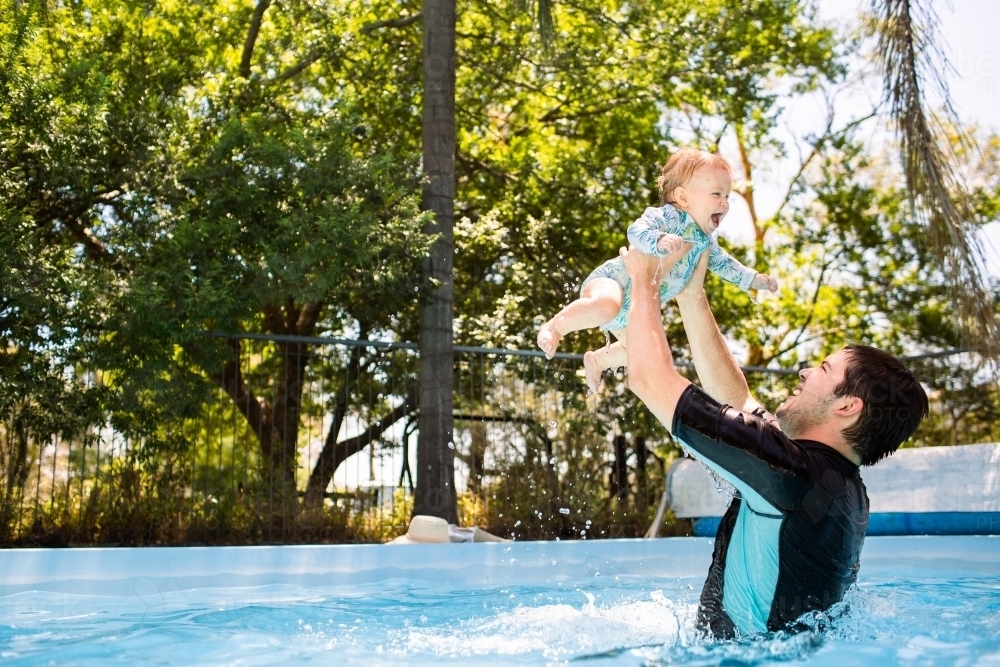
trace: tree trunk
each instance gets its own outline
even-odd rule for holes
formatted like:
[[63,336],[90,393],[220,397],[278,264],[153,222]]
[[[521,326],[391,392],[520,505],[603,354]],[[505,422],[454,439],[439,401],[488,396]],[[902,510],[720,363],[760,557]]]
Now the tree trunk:
[[263,462],[267,467],[265,476],[269,489],[268,503],[272,522],[280,523],[283,530],[289,526],[288,521],[297,515],[299,508],[296,480],[296,471],[298,463],[298,437],[304,378],[310,352],[302,343],[280,343],[278,347],[283,357],[274,390],[273,423],[274,434],[269,457]]
[[[304,381],[310,358],[310,350],[306,344],[285,342],[276,345],[280,355],[270,389],[271,400],[255,395],[243,374],[240,341],[232,338],[229,342],[233,357],[217,372],[210,377],[227,393],[258,439],[261,456],[261,473],[266,493],[261,510],[271,527],[282,532],[291,529],[300,509],[296,479],[298,464],[298,438]],[[263,309],[268,328],[274,334],[308,336],[312,334],[323,306],[322,301],[299,307],[290,300],[284,309],[268,304]]]
[[746,202],[755,232],[755,248],[760,249],[763,245],[765,229],[760,223],[755,206],[752,165],[749,160],[744,133],[743,126],[737,123],[735,131],[746,183],[739,192]]
[[455,187],[454,163],[455,159],[455,0],[423,0],[423,36],[424,92],[422,128],[424,185],[422,206],[433,213],[434,219],[427,229],[428,233],[440,235],[422,269],[424,283],[430,291],[421,304],[419,427],[417,459],[417,482],[414,513],[437,516],[457,523],[457,505],[454,483],[454,455],[452,403],[453,365],[452,311],[453,215]]
[[327,436],[326,443],[310,476],[306,496],[307,508],[314,509],[322,505],[325,492],[340,465],[351,456],[361,451],[366,447],[374,447],[374,442],[378,439],[398,421],[411,415],[416,407],[416,397],[410,393],[401,404],[369,425],[365,431],[354,437],[338,442],[336,439],[339,433],[341,420],[335,419],[335,429],[332,427]]
[[611,492],[613,497],[615,497],[619,504],[627,503],[629,493],[628,470],[627,463],[628,451],[626,438],[622,435],[618,435],[613,438],[613,443],[615,454],[614,469],[612,475],[613,482],[611,486]]
[[[357,346],[351,351],[349,360],[345,368],[343,385],[332,392],[339,397],[332,410],[331,424],[321,452],[311,472],[307,487],[306,506],[311,509],[321,507],[326,489],[329,485],[341,461],[336,461],[337,440],[349,407],[351,398],[362,368],[361,359],[363,348]],[[360,338],[367,338],[367,329],[362,326]]]
[[647,467],[648,452],[646,446],[646,439],[642,436],[635,436],[633,440],[633,448],[636,458],[636,508],[641,516],[645,516],[650,502]]

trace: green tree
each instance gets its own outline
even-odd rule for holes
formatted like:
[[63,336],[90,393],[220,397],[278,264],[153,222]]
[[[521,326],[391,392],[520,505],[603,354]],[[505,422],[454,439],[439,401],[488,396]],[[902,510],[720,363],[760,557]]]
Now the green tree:
[[[624,244],[624,231],[646,206],[658,204],[655,179],[670,150],[691,140],[713,150],[725,134],[740,126],[748,141],[764,142],[780,105],[774,90],[779,82],[803,91],[843,74],[832,30],[814,25],[812,13],[800,2],[656,2],[624,7],[597,1],[556,6],[556,23],[566,38],[556,40],[549,59],[542,59],[540,47],[530,31],[530,19],[509,8],[491,6],[479,13],[462,14],[460,53],[482,53],[459,69],[460,121],[457,256],[459,331],[464,340],[533,348],[535,327],[572,297],[587,274]],[[566,350],[583,350],[596,340],[583,334],[565,342]],[[691,137],[678,125],[686,119],[706,128]]]
[[[350,26],[338,13],[295,4],[268,12],[267,2],[233,15],[225,6],[159,7],[99,2],[54,9],[10,3],[5,9],[21,30],[5,34],[5,52],[17,74],[3,102],[11,132],[2,161],[8,166],[4,206],[35,228],[43,246],[85,253],[77,259],[101,298],[100,317],[76,341],[107,374],[116,426],[144,437],[146,448],[184,446],[169,421],[196,416],[215,385],[229,395],[257,436],[266,484],[274,491],[272,513],[283,518],[297,513],[295,474],[303,380],[309,358],[297,342],[279,343],[273,355],[274,379],[267,392],[249,385],[228,345],[204,339],[203,332],[253,330],[303,336],[355,326],[363,336],[392,329],[395,315],[411,308],[427,237],[421,233],[416,165],[366,126],[347,87],[341,85],[341,36]],[[313,477],[320,498],[335,470],[323,469]],[[327,445],[338,453],[339,422]],[[219,26],[218,36],[205,33],[204,25]]]
[[[755,227],[754,244],[730,249],[747,262],[780,275],[783,292],[758,304],[729,286],[711,283],[713,306],[728,337],[746,347],[748,363],[792,368],[847,341],[869,341],[899,352],[953,347],[963,340],[950,308],[949,274],[937,260],[925,218],[913,215],[904,173],[859,140],[858,127],[878,120],[863,115],[812,137],[783,203],[772,217],[758,216],[752,183],[769,159],[791,152],[777,131],[788,98],[840,85],[852,43],[818,22],[810,3],[793,0],[666,0],[628,5],[602,0],[560,3],[466,2],[455,11],[455,127],[425,121],[432,108],[425,86],[426,7],[415,0],[164,5],[95,0],[57,6],[0,0],[0,250],[5,256],[0,285],[0,396],[4,508],[11,508],[39,442],[46,438],[91,437],[106,423],[140,443],[133,460],[115,462],[117,473],[141,466],[119,508],[141,484],[189,484],[162,474],[196,443],[213,452],[234,443],[206,445],[206,418],[234,409],[243,421],[231,438],[252,441],[272,525],[289,526],[298,518],[303,481],[306,508],[319,509],[337,466],[363,449],[389,445],[389,425],[415,417],[413,358],[386,359],[357,350],[318,359],[295,339],[253,344],[206,336],[207,331],[302,336],[333,334],[413,340],[421,335],[421,309],[450,317],[439,296],[452,289],[456,316],[433,341],[532,348],[536,326],[572,297],[588,272],[617,251],[629,222],[656,200],[655,178],[668,152],[683,144],[731,148]],[[493,416],[508,424],[509,471],[537,485],[512,496],[514,508],[527,507],[538,488],[581,511],[606,487],[610,452],[601,429],[670,456],[669,438],[617,383],[596,407],[585,405],[581,382],[561,366],[511,362],[490,368],[461,362],[439,349],[437,411],[420,410],[440,428],[420,426],[439,476],[428,479],[445,497],[420,496],[416,511],[453,516],[452,441],[462,464],[484,475],[485,430],[462,426],[474,442],[467,452],[456,436],[446,398],[463,411],[483,406],[443,389],[448,377],[508,405],[514,389],[559,397],[566,418],[555,437],[544,427],[542,398]],[[977,357],[920,362],[941,413],[914,440],[921,445],[990,437],[996,404]],[[978,137],[983,156],[957,141],[956,164],[971,194],[971,226],[997,218],[999,172],[995,137]],[[297,472],[305,416],[333,416],[313,470]],[[752,377],[767,400],[780,400],[789,382]],[[367,426],[355,437],[341,438],[342,425],[353,409]],[[604,342],[584,332],[563,343],[570,352]],[[665,323],[680,351],[685,343],[676,313],[668,309]],[[305,383],[319,379],[334,389],[319,398],[303,393]],[[445,228],[454,196],[454,267]],[[440,147],[443,163],[419,156]],[[217,473],[194,472],[207,486]],[[563,455],[586,457],[570,469]],[[437,240],[436,262],[423,263]],[[359,395],[378,397],[358,409]]]

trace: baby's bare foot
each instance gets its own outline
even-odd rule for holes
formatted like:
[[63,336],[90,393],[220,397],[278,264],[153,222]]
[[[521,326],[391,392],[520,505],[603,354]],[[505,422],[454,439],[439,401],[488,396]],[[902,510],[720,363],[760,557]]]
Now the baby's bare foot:
[[598,363],[595,352],[589,351],[584,354],[585,377],[588,387],[592,393],[596,394],[599,388],[603,370]]
[[537,344],[542,351],[545,352],[547,359],[552,359],[556,351],[561,340],[561,335],[548,323],[541,325],[537,338]]

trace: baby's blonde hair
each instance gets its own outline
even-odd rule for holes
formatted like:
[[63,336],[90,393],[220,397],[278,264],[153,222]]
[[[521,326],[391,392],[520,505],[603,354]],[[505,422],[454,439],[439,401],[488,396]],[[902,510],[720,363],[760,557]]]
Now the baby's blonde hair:
[[661,204],[673,203],[672,196],[675,189],[680,186],[686,185],[697,172],[706,168],[715,168],[724,170],[731,175],[732,171],[730,165],[721,155],[697,149],[685,147],[680,149],[672,155],[664,166],[660,175],[657,180],[660,196]]

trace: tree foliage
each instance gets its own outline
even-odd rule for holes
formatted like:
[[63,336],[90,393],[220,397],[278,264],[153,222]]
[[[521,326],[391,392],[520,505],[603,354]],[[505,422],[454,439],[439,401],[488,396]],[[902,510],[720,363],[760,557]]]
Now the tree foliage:
[[[228,393],[254,428],[275,487],[294,486],[298,413],[306,362],[285,344],[277,350],[276,382],[252,388],[233,368],[234,361],[226,346],[203,337],[206,332],[254,330],[303,336],[355,326],[364,334],[390,329],[412,305],[418,265],[428,241],[420,230],[415,159],[370,130],[348,87],[339,85],[341,50],[334,33],[338,14],[296,4],[270,11],[254,40],[239,6],[98,2],[73,4],[57,9],[8,2],[4,12],[17,28],[4,35],[9,73],[2,113],[11,130],[3,148],[5,206],[48,256],[68,262],[96,292],[96,304],[83,323],[55,316],[29,323],[20,318],[7,347],[49,349],[43,339],[55,321],[73,329],[66,335],[102,369],[114,399],[109,405],[115,427],[147,438],[147,448],[185,446],[170,421],[196,416],[216,385]],[[31,311],[33,293],[10,295],[15,312]],[[73,274],[52,275],[57,288]]]
[[[256,445],[261,483],[276,490],[275,515],[297,512],[296,491],[307,485],[307,505],[317,506],[345,457],[390,439],[388,421],[412,418],[412,362],[384,363],[359,351],[315,359],[294,339],[247,347],[257,365],[242,367],[234,343],[205,332],[252,332],[291,336],[335,335],[417,340],[421,264],[432,240],[420,232],[427,218],[420,212],[421,30],[419,2],[382,0],[165,2],[78,0],[59,4],[0,0],[0,405],[8,495],[23,477],[31,444],[53,437],[96,437],[105,423],[141,442],[141,464],[164,475],[170,459],[197,441],[193,424],[224,402],[241,416],[243,433]],[[649,2],[465,0],[458,7],[455,329],[458,344],[529,348],[537,325],[575,295],[584,276],[623,245],[626,226],[656,199],[655,176],[672,149],[689,144],[724,151],[738,171],[737,188],[750,207],[755,239],[732,253],[782,280],[779,297],[754,301],[730,286],[711,281],[709,295],[722,328],[751,365],[793,368],[848,342],[871,342],[899,353],[955,347],[963,341],[934,243],[910,203],[904,173],[864,140],[859,128],[880,121],[866,110],[839,124],[819,122],[776,213],[757,215],[753,181],[774,160],[794,152],[780,126],[790,100],[835,89],[845,80],[854,42],[816,18],[813,4],[802,0],[653,0]],[[993,437],[995,400],[975,359],[952,359],[922,366],[944,418],[929,421],[915,442],[932,444]],[[1000,206],[1000,143],[983,134],[978,153],[956,142],[957,167],[972,195],[971,228],[995,219]],[[300,417],[307,413],[331,415],[322,454],[301,474]],[[368,430],[348,438],[341,431],[353,400],[362,395],[377,396],[362,420]],[[655,447],[669,442],[652,421],[640,416],[627,427]],[[326,377],[334,387],[318,406],[302,394],[305,382]],[[566,338],[563,350],[579,351],[604,342],[593,331]],[[788,383],[751,377],[768,400],[780,400]],[[675,312],[668,309],[665,325],[682,353],[685,339]],[[620,414],[618,399],[593,414],[603,424]],[[573,417],[567,432],[583,433],[586,419]]]

